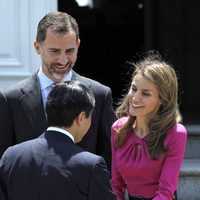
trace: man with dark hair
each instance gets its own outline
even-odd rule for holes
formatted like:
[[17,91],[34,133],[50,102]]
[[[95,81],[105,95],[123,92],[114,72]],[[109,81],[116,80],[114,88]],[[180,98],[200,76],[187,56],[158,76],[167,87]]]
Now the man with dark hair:
[[39,70],[32,76],[4,90],[5,100],[2,101],[7,102],[11,123],[4,116],[0,116],[1,121],[0,124],[0,155],[4,152],[6,148],[15,144],[37,137],[45,131],[47,127],[47,121],[44,109],[46,102],[46,98],[51,89],[52,84],[72,80],[78,80],[91,88],[95,96],[96,102],[96,106],[92,116],[92,124],[88,132],[88,133],[78,145],[90,152],[103,156],[110,170],[111,155],[110,138],[110,132],[111,126],[115,119],[112,104],[111,89],[108,87],[96,81],[79,75],[72,69],[76,62],[77,58],[78,50],[80,43],[78,24],[74,18],[66,13],[57,11],[55,12],[50,12],[41,19],[38,25],[36,40],[34,43],[35,50],[41,57],[42,64]]
[[47,99],[46,108],[46,112],[49,126],[45,132],[38,138],[24,142],[8,148],[4,153],[0,161],[0,199],[7,200],[15,199],[16,200],[35,200],[39,199],[50,200],[61,200],[65,199],[74,200],[115,200],[116,198],[111,189],[109,180],[110,174],[102,157],[95,155],[84,150],[74,143],[80,142],[88,130],[91,124],[91,118],[93,110],[95,106],[95,98],[92,91],[83,84],[77,81],[72,81],[68,83],[61,83],[55,86],[50,93]]

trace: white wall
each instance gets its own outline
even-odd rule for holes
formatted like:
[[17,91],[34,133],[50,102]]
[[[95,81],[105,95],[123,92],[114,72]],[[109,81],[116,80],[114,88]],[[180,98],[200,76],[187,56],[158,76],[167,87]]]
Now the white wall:
[[40,64],[40,58],[35,52],[33,45],[33,41],[35,40],[37,25],[40,19],[48,12],[57,10],[57,0],[0,0],[0,22],[1,26],[0,31],[0,90],[14,83],[27,77],[35,72],[39,68]]

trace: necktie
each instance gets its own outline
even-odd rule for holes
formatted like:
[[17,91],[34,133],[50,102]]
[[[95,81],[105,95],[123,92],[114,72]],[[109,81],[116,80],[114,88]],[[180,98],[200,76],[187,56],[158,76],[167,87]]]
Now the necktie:
[[44,96],[43,100],[44,106],[45,108],[46,104],[47,98],[49,94],[53,88],[56,84],[54,83],[45,88],[44,92]]

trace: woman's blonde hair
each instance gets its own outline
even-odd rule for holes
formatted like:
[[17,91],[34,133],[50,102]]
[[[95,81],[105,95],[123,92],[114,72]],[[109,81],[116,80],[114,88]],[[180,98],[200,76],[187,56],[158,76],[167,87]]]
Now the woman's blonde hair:
[[[153,159],[157,159],[160,153],[166,153],[168,149],[164,149],[163,142],[166,134],[169,129],[176,123],[180,122],[182,118],[179,110],[178,99],[178,86],[177,77],[175,72],[173,68],[167,63],[163,61],[159,53],[155,52],[149,52],[148,56],[143,59],[137,63],[132,65],[136,68],[135,69],[132,75],[132,81],[136,74],[140,74],[146,79],[155,85],[158,91],[160,96],[161,104],[157,112],[153,115],[149,121],[148,125],[149,129],[149,137],[147,145],[150,154]],[[116,146],[119,147],[121,146],[125,138],[133,129],[133,125],[136,119],[136,117],[130,115],[129,110],[129,106],[128,93],[122,100],[120,106],[116,110],[116,114],[119,119],[124,116],[128,116],[129,118],[127,122],[124,126],[117,130],[116,142]]]

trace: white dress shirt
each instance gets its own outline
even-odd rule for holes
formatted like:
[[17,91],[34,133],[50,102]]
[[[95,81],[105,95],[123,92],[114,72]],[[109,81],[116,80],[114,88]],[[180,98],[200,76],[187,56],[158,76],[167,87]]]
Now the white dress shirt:
[[[38,73],[38,75],[40,86],[42,97],[44,107],[45,109],[47,97],[54,85],[54,82],[43,73],[41,69],[40,69]],[[72,73],[71,71],[59,82],[63,82],[70,81],[72,77]]]

